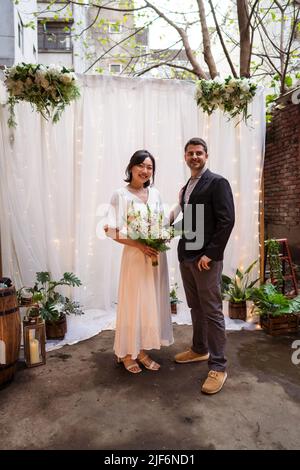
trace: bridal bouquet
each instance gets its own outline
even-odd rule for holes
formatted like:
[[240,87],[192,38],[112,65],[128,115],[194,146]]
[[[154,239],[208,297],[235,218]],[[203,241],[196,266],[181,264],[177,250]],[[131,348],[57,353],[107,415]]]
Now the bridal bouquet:
[[[143,214],[140,210],[136,211],[134,207],[134,203],[132,201],[127,214],[127,234],[128,238],[139,241],[140,242],[155,249],[160,252],[163,252],[169,249],[168,243],[174,236],[174,231],[173,227],[165,227],[163,224],[163,215],[160,211],[151,209],[149,205],[147,205],[147,213]],[[152,256],[152,266],[158,266],[158,256]]]
[[51,118],[54,123],[58,121],[66,105],[70,104],[70,102],[80,96],[80,92],[77,83],[76,75],[70,70],[63,66],[53,65],[46,66],[41,64],[31,64],[21,63],[4,70],[5,79],[4,83],[7,89],[9,95],[7,103],[9,105],[10,115],[8,122],[9,127],[16,127],[14,108],[15,104],[21,101],[26,101],[30,103],[35,110],[42,114],[45,119]]

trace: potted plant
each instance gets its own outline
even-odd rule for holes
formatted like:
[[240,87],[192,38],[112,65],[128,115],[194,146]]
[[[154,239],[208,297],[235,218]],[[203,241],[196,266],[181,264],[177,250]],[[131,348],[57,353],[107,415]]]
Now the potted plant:
[[45,320],[46,328],[46,335],[47,339],[63,339],[67,330],[66,315],[73,314],[82,314],[84,313],[77,302],[73,301],[56,291],[59,286],[69,286],[73,287],[81,285],[81,282],[73,273],[65,272],[62,278],[57,281],[51,279],[51,276],[49,272],[38,272],[36,275],[36,281],[34,287],[26,290],[32,293],[32,302],[33,306],[27,310],[27,316],[36,316],[38,314]]
[[29,288],[28,288],[24,286],[17,291],[17,298],[19,307],[21,307],[30,306],[32,303],[32,297],[33,295]]
[[260,323],[262,328],[269,334],[273,336],[289,333],[294,333],[298,332],[299,318],[297,314],[300,312],[300,295],[292,299],[289,298],[277,290],[273,284],[264,284],[253,290],[251,294],[251,298],[260,316]]
[[266,255],[268,259],[269,265],[271,282],[279,288],[282,289],[283,281],[282,265],[282,261],[280,255],[280,245],[278,241],[274,239],[269,239],[264,241],[265,245]]
[[178,298],[177,293],[178,288],[178,284],[176,282],[172,287],[171,285],[170,295],[170,299],[171,313],[173,314],[177,314],[177,304],[181,302]]
[[245,271],[238,269],[236,270],[235,277],[231,278],[225,275],[222,275],[222,287],[221,285],[223,299],[228,300],[229,302],[229,317],[232,319],[240,319],[246,322],[247,316],[247,311],[246,302],[250,297],[254,285],[255,285],[259,278],[254,280],[255,281],[250,281],[250,275],[252,270],[256,264],[258,260],[255,260]]

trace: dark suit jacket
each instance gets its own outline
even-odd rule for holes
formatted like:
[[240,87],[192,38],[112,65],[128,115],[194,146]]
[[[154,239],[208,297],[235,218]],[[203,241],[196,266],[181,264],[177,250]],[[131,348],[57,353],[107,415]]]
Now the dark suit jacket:
[[[188,182],[183,189],[181,205],[183,212],[183,226],[185,230],[189,232],[196,232],[196,204],[204,204],[204,242],[201,248],[194,250],[185,245],[193,240],[187,240],[183,234],[178,245],[178,255],[179,261],[188,260],[192,261],[199,259],[203,254],[215,261],[223,260],[223,256],[226,245],[233,227],[235,218],[233,198],[231,188],[228,181],[223,176],[212,173],[208,168],[201,177],[190,196],[189,205],[191,205],[192,217],[185,217],[184,204],[184,196]],[[192,223],[192,227],[187,221]]]

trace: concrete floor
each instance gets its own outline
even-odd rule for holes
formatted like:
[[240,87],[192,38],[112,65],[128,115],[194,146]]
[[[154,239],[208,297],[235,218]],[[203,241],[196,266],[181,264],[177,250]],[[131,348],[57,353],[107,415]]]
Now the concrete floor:
[[106,449],[110,450],[137,449],[157,450],[170,449],[186,450],[211,449],[300,449],[300,366],[291,363],[292,343],[300,335],[273,338],[260,331],[248,331],[228,332],[227,356],[229,360],[228,379],[222,391],[214,396],[207,396],[200,393],[200,386],[207,373],[207,363],[182,365],[173,363],[172,356],[190,344],[191,326],[174,326],[175,345],[153,353],[153,357],[161,362],[162,368],[158,373],[146,370],[137,375],[130,374],[121,366],[114,365],[112,348],[114,331],[106,331],[84,342],[48,353],[46,365],[30,369],[21,367],[12,383],[0,391],[0,449]]

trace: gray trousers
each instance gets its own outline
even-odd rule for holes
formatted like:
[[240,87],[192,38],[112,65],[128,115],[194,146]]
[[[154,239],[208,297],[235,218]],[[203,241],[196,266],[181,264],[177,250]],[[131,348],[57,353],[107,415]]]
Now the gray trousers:
[[193,335],[192,350],[199,354],[203,354],[210,353],[208,364],[210,370],[222,371],[226,370],[225,346],[226,341],[224,316],[222,310],[221,283],[221,277],[223,265],[223,261],[211,261],[209,264],[211,270],[205,270],[199,271],[196,261],[184,261],[180,263],[180,268],[184,287],[188,305],[191,309],[191,313],[193,328]]

